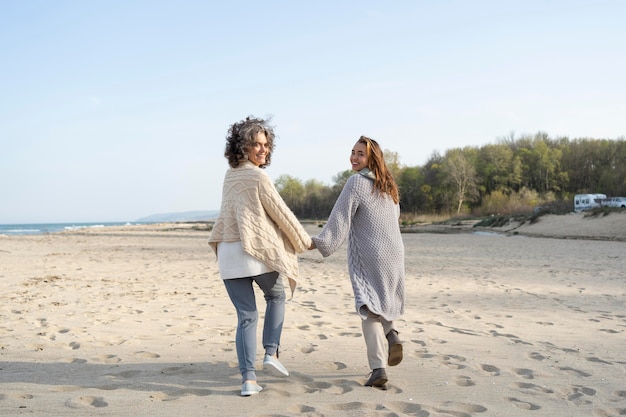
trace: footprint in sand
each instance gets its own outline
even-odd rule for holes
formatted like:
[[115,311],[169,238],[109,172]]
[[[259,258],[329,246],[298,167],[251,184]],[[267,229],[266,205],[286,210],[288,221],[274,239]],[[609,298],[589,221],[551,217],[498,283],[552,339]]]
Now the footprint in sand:
[[573,375],[583,377],[588,377],[592,375],[587,373],[586,372],[569,367],[558,367],[556,368],[560,370]]
[[347,365],[341,362],[323,362],[324,369],[325,368],[331,370],[339,370],[346,369],[347,367]]
[[341,379],[331,381],[333,386],[329,389],[327,389],[324,391],[336,394],[345,394],[354,390],[356,386],[358,389],[360,386],[351,380]]
[[294,396],[298,396],[302,394],[307,394],[310,392],[304,386],[297,384],[291,384],[288,390],[284,390],[279,388],[279,386],[274,384],[274,385],[266,387],[263,391],[263,395],[271,398],[275,398],[280,397],[289,398]]
[[315,302],[309,301],[305,301],[301,303],[304,307],[308,307],[309,308],[313,311],[319,312],[323,312],[317,306]]
[[499,376],[500,374],[500,369],[495,366],[486,364],[481,364],[483,365],[480,365],[481,370],[488,374],[489,374],[493,376]]
[[195,373],[195,370],[189,367],[175,366],[177,367],[168,367],[161,370],[162,375],[163,374],[172,375],[184,375],[191,374]]
[[347,385],[350,381],[340,380],[332,381],[332,383],[326,382],[312,382],[306,384],[306,392],[309,393],[322,392],[340,395],[349,392],[354,389]]
[[145,351],[140,351],[133,353],[133,356],[140,358],[149,359],[155,359],[160,357],[160,355],[158,354]]
[[580,352],[576,349],[559,347],[549,342],[544,342],[545,345],[550,348],[559,350],[566,353],[578,353]]
[[77,408],[94,407],[99,408],[108,406],[108,403],[101,397],[83,396],[85,397],[79,397],[68,400],[65,405],[70,408]]
[[429,415],[428,411],[424,410],[421,405],[413,403],[405,402],[392,402],[387,405],[387,408],[394,412],[393,416],[394,415],[404,415],[419,416],[423,415],[425,416]]
[[492,330],[489,332],[492,336],[497,337],[503,337],[511,339],[519,339],[519,337],[513,334],[507,333],[501,333],[497,331],[493,330]]
[[526,379],[534,379],[534,373],[532,370],[524,368],[516,368],[512,371],[516,374]]
[[460,375],[462,376],[457,376],[455,380],[456,385],[464,387],[468,387],[476,385],[475,384],[471,379],[470,377]]
[[604,364],[611,365],[612,365],[612,363],[601,359],[596,357],[587,357],[586,360],[591,362]]
[[308,345],[299,347],[299,349],[302,353],[306,353],[307,354],[316,351],[316,346],[311,344]]
[[607,417],[626,416],[626,408],[614,408],[612,409],[594,409],[594,416],[599,417]]
[[356,337],[361,337],[362,335],[361,333],[343,332],[339,333],[339,336]]
[[465,362],[466,358],[456,355],[442,355],[440,358],[440,362],[450,368],[455,369],[463,369],[467,366],[456,362]]
[[290,408],[289,411],[295,415],[298,415],[306,413],[315,413],[316,409],[313,407],[306,405],[299,404]]
[[[440,407],[446,407],[446,409],[436,408],[435,411],[446,415],[472,415],[472,413],[481,413],[489,410],[485,407],[480,405],[468,403],[464,403],[449,401],[445,401],[447,402],[442,403]],[[451,407],[455,410],[449,410],[448,407]]]
[[208,396],[214,393],[213,391],[206,389],[197,389],[193,388],[191,389],[184,389],[178,390],[168,393],[167,397],[162,399],[165,401],[169,401],[178,399],[182,397],[193,395],[194,396]]
[[535,392],[547,394],[552,394],[555,392],[554,391],[548,388],[542,387],[538,385],[529,383],[524,383],[519,382],[512,384],[517,387],[521,389],[530,391]]
[[626,398],[626,391],[617,391],[613,392],[613,394],[619,400]]
[[419,358],[428,359],[435,357],[435,355],[434,354],[426,353],[417,353],[415,356]]
[[117,355],[109,354],[111,355],[101,355],[95,358],[94,359],[95,362],[100,362],[109,364],[118,363],[122,361]]
[[452,328],[451,327],[450,332],[464,335],[477,336],[481,335],[480,334],[476,332],[470,330],[466,330],[459,328]]
[[534,404],[530,402],[523,401],[513,397],[510,397],[505,399],[509,401],[516,407],[525,410],[533,411],[537,410],[541,408],[539,405]]
[[573,385],[565,392],[567,400],[572,402],[577,405],[586,404],[591,404],[592,401],[584,397],[592,397],[596,395],[596,391],[595,389],[578,385]]
[[[336,404],[332,404],[329,409],[337,411],[348,411],[352,413],[356,411],[363,411],[367,410],[372,411],[380,411],[380,407],[378,404],[359,402],[348,402],[346,403]],[[368,413],[361,413],[361,415],[371,415]]]
[[322,328],[326,328],[332,324],[333,323],[321,321],[317,321],[312,323],[314,326]]

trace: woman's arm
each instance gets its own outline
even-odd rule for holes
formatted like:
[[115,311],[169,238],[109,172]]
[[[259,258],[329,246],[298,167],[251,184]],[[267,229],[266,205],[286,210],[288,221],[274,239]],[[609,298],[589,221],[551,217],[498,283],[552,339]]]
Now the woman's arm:
[[352,224],[352,220],[359,204],[359,200],[355,188],[355,176],[351,176],[347,181],[340,195],[335,203],[327,222],[320,233],[312,238],[313,244],[325,258],[335,252],[347,238]]

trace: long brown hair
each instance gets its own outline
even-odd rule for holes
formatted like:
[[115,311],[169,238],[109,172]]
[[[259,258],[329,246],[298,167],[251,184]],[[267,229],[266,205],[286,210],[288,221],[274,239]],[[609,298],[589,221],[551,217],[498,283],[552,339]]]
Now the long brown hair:
[[389,194],[395,203],[399,203],[399,192],[398,187],[385,162],[383,152],[381,149],[379,144],[374,140],[365,136],[361,136],[357,142],[365,144],[366,148],[366,154],[368,158],[368,167],[370,171],[374,173],[376,178],[374,184],[375,189],[379,192]]

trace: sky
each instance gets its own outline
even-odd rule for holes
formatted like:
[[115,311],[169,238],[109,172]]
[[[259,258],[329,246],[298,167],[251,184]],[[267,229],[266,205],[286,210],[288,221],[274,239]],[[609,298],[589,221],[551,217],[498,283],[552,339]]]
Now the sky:
[[229,165],[223,155],[228,126],[248,116],[270,117],[278,139],[268,173],[275,181],[281,174],[331,185],[336,174],[350,169],[348,158],[353,145],[362,134],[378,140],[382,148],[397,153],[404,166],[422,166],[433,153],[466,146],[479,147],[506,138],[545,132],[550,137],[616,139],[625,138],[626,90],[626,2],[619,0],[555,0],[325,1],[92,0],[0,0],[0,224],[28,223],[132,221],[151,214],[219,209],[223,176]]

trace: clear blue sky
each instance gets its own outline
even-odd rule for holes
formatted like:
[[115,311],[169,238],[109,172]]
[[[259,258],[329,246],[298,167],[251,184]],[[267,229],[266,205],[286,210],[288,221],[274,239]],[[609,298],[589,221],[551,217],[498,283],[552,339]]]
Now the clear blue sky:
[[515,1],[250,1],[134,0],[87,1],[0,0],[0,223],[42,222],[131,221],[153,213],[219,209],[222,179],[228,164],[223,156],[224,140],[229,125],[249,115],[272,115],[278,137],[272,165],[267,170],[274,179],[286,173],[303,181],[315,179],[331,185],[333,176],[349,167],[348,158],[352,145],[362,133],[378,140],[382,147],[398,153],[404,166],[423,165],[433,152],[492,143],[514,132],[517,137],[542,131],[553,137],[612,139],[626,136],[626,1],[527,0]]

